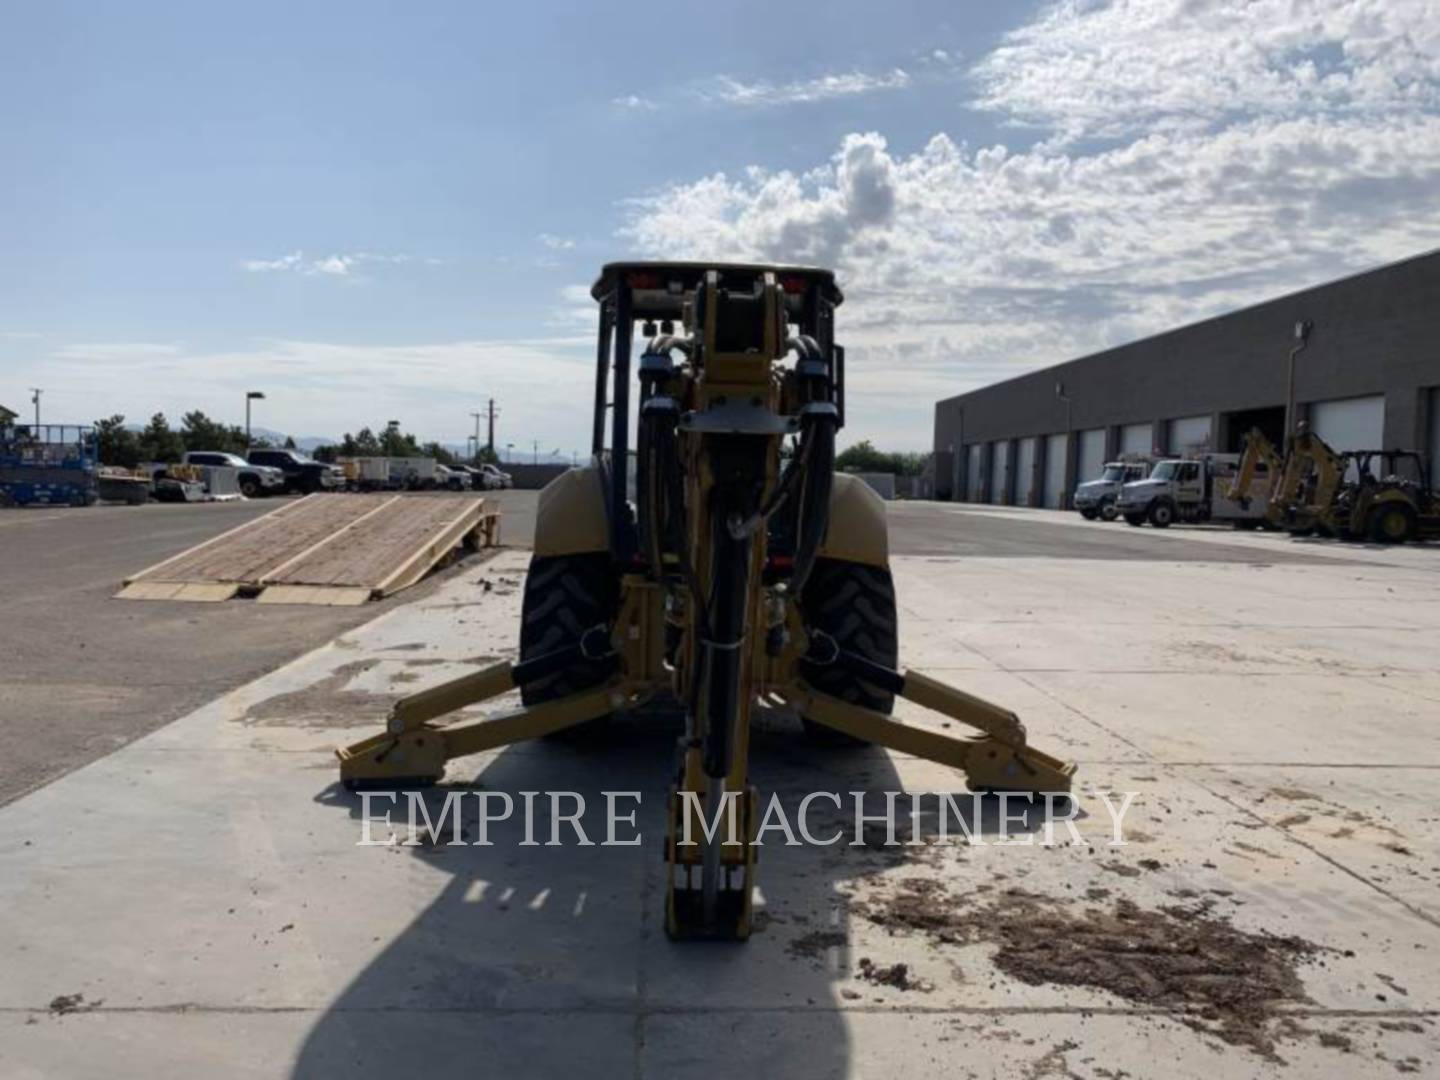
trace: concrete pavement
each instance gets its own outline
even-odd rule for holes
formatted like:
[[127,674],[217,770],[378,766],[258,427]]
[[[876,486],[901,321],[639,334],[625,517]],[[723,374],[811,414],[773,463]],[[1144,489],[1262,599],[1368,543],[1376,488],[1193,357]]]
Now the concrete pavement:
[[[492,826],[493,847],[359,847],[361,802],[335,785],[330,747],[373,731],[394,698],[512,653],[525,554],[507,552],[0,811],[0,907],[23,916],[0,921],[0,1076],[459,1076],[463,1075],[800,1076],[1359,1077],[1434,1072],[1440,1052],[1440,844],[1435,840],[1440,586],[1430,550],[1391,559],[1233,557],[1234,537],[1178,558],[1177,531],[1143,538],[1148,555],[1124,559],[1025,553],[1027,522],[1012,511],[989,556],[898,556],[903,658],[911,665],[1018,710],[1037,746],[1079,761],[1082,846],[767,847],[760,862],[761,926],[747,946],[672,946],[662,933],[661,805],[675,733],[628,722],[602,747],[526,744],[456,762],[431,807],[449,792],[574,790],[603,807],[603,791],[640,791],[642,847],[522,846],[518,822]],[[754,749],[754,782],[793,802],[809,790],[960,792],[953,772],[880,750],[814,750],[787,716],[766,715]],[[1158,920],[1165,935],[1224,922],[1241,947],[1188,978],[1209,988],[1269,980],[1279,999],[1202,1016],[1129,982],[1102,924]],[[1138,792],[1120,848],[1095,800],[1099,790]],[[957,545],[995,529],[995,515],[942,507]],[[1058,517],[1046,526],[1079,532],[1089,524]],[[936,722],[902,703],[908,723]],[[995,839],[992,806],[980,834]]]

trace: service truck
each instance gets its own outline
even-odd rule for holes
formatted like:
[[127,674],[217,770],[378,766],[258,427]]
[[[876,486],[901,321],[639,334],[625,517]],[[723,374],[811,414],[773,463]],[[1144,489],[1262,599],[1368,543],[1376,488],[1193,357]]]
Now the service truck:
[[1148,478],[1123,485],[1115,507],[1128,524],[1139,527],[1147,522],[1160,529],[1175,523],[1229,523],[1238,528],[1258,528],[1264,523],[1270,475],[1258,469],[1250,484],[1249,496],[1235,500],[1228,498],[1227,491],[1239,468],[1240,455],[1227,453],[1205,453],[1191,457],[1167,459],[1158,462]]
[[1080,483],[1072,498],[1073,507],[1087,520],[1102,519],[1112,521],[1117,517],[1116,502],[1123,486],[1128,483],[1144,479],[1151,469],[1150,459],[1137,458],[1128,460],[1119,460],[1106,463],[1100,478]]

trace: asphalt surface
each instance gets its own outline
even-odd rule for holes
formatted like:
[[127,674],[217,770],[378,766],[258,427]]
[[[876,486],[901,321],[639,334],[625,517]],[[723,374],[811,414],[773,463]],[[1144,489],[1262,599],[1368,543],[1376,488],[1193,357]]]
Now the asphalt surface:
[[[474,564],[468,559],[395,597],[354,608],[260,605],[240,600],[209,604],[113,600],[123,579],[174,554],[278,507],[279,499],[245,502],[0,510],[0,792],[0,805],[102,756],[416,596]],[[528,547],[533,533],[534,492],[491,493],[502,505],[502,541]]]
[[[1266,545],[1226,544],[1215,539],[1234,534],[1232,529],[1218,526],[1177,526],[1166,530],[1130,526],[1123,522],[1083,522],[1076,513],[1064,516],[989,509],[952,503],[906,502],[888,503],[891,554],[951,557],[1096,559],[1113,561],[1144,560],[1226,562],[1258,564],[1333,562],[1322,550],[1332,542],[1304,543],[1284,535],[1268,535]],[[1206,540],[1186,539],[1186,534],[1207,533]]]

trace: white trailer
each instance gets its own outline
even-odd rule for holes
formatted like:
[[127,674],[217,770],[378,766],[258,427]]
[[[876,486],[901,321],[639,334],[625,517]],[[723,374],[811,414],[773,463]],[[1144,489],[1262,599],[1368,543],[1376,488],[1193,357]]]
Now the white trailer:
[[387,486],[395,488],[411,490],[436,487],[436,459],[425,457],[388,457],[389,476]]

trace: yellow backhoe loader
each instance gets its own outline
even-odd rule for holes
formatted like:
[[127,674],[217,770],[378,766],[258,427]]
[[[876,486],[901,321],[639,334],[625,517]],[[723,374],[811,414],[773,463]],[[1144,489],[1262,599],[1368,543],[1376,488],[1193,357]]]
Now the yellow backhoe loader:
[[[897,670],[896,612],[883,503],[861,480],[834,473],[835,438],[845,412],[844,349],[834,342],[834,312],[843,299],[831,272],[803,267],[685,263],[621,263],[606,265],[591,292],[599,307],[591,465],[564,473],[540,495],[533,557],[524,593],[519,662],[502,663],[399,701],[383,732],[338,752],[346,785],[391,787],[435,782],[451,759],[520,740],[603,722],[608,715],[668,697],[683,707],[685,726],[668,809],[666,930],[674,937],[746,938],[751,927],[757,800],[747,769],[751,712],[757,702],[789,706],[813,738],[874,743],[958,768],[973,789],[1068,792],[1075,766],[1031,747],[1016,714],[913,671]],[[976,729],[972,737],[955,737],[890,718],[896,695]],[[498,718],[446,725],[447,713],[519,688],[522,707]],[[632,343],[637,321],[648,341],[635,365]]]
[[1296,535],[1314,532],[1346,539],[1393,543],[1440,538],[1440,499],[1431,487],[1429,472],[1423,456],[1413,451],[1357,450],[1338,452],[1302,425],[1284,459],[1258,429],[1247,433],[1239,470],[1231,487],[1232,499],[1247,490],[1256,473],[1267,470],[1272,477],[1266,519]]

